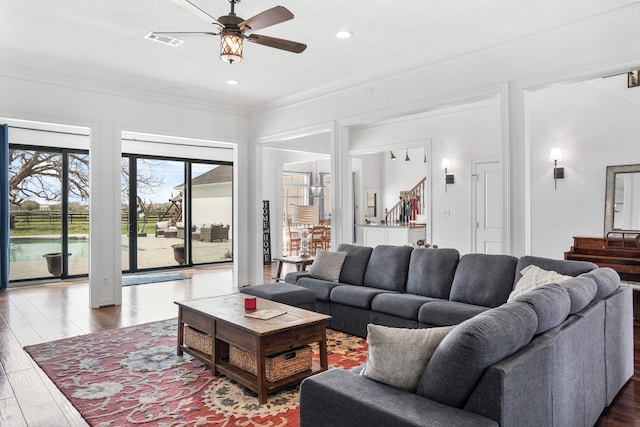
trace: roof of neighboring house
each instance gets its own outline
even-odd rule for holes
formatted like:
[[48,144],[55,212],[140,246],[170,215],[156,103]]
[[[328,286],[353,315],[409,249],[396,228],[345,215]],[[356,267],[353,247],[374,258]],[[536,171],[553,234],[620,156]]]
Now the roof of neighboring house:
[[192,180],[192,186],[198,185],[231,182],[233,174],[233,170],[232,166],[225,165],[221,165],[197,177]]

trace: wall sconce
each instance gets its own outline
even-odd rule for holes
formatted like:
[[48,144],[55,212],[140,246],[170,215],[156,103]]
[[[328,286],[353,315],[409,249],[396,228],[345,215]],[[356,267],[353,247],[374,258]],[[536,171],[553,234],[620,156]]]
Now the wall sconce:
[[442,160],[441,167],[445,172],[445,192],[447,192],[447,185],[450,184],[454,184],[454,175],[452,174],[448,174],[448,169],[450,166],[450,162],[449,158],[443,158]]
[[409,162],[410,161],[410,157],[408,155],[408,150],[407,148],[405,158],[405,162]]
[[390,159],[392,160],[396,160],[396,156],[394,155],[393,151],[390,151]]
[[553,177],[554,175],[554,189],[557,189],[557,179],[564,179],[564,167],[557,167],[557,163],[562,160],[562,155],[561,148],[556,147],[551,149],[549,159],[554,162]]

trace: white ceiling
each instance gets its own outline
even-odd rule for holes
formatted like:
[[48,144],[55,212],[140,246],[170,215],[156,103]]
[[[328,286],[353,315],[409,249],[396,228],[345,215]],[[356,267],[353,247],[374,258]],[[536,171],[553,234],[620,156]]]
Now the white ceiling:
[[[261,30],[256,33],[307,43],[308,49],[300,55],[245,42],[244,61],[230,65],[218,59],[219,41],[217,37],[188,38],[181,47],[171,47],[143,39],[149,31],[213,31],[213,27],[167,0],[0,0],[0,73],[80,86],[140,93],[151,93],[177,98],[250,108],[290,96],[310,96],[344,88],[459,55],[616,9],[635,5],[638,1],[622,0],[443,0],[365,1],[244,0],[236,6],[236,13],[245,19],[276,5],[285,6],[295,14],[294,20]],[[229,5],[226,0],[193,0],[197,5],[215,17],[228,14]],[[351,30],[355,35],[349,40],[338,40],[334,34],[341,29]],[[224,82],[230,79],[238,80],[240,85],[230,86]]]

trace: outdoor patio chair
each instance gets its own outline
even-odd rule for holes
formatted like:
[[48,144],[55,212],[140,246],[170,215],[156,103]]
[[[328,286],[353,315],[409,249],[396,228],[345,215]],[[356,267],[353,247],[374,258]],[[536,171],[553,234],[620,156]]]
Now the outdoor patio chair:
[[224,240],[228,240],[228,234],[230,226],[228,225],[223,226],[222,224],[212,224],[203,226],[200,230],[200,240],[212,242],[210,241],[218,240],[222,241]]

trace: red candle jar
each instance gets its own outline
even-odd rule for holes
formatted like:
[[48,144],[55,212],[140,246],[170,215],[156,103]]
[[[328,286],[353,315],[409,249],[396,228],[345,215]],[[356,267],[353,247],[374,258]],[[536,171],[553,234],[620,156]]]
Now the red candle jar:
[[244,302],[244,306],[245,310],[255,310],[257,305],[256,302],[256,297],[245,297]]

